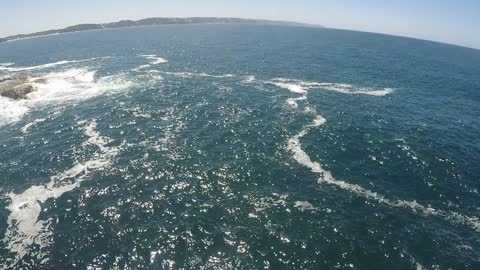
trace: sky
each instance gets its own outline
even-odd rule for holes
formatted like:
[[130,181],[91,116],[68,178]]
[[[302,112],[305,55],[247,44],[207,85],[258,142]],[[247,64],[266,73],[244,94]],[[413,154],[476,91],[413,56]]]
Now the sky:
[[83,0],[79,1],[51,0],[2,0],[0,11],[0,37],[17,34],[60,28],[81,23],[95,23],[110,22],[125,19],[140,19],[150,17],[182,17],[199,16],[234,17],[296,21],[322,25],[327,27],[390,34],[437,41],[480,49],[480,0],[262,0],[137,0],[133,1],[115,0]]

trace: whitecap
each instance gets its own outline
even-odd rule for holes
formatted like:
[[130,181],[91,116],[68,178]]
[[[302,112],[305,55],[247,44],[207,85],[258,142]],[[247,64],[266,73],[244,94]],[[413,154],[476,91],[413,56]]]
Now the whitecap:
[[11,72],[28,71],[33,70],[50,68],[55,67],[60,65],[64,65],[74,63],[84,62],[93,60],[98,58],[88,58],[90,59],[76,60],[64,60],[56,62],[39,65],[35,66],[25,67],[10,67],[14,64],[12,63],[6,63],[10,65],[0,65],[0,71],[7,71]]
[[[287,150],[292,153],[294,159],[300,164],[310,169],[312,172],[321,175],[317,182],[320,184],[329,184],[350,192],[370,200],[373,200],[391,207],[398,207],[408,209],[415,213],[420,213],[427,216],[436,216],[456,224],[465,225],[477,231],[480,231],[480,218],[475,216],[468,216],[452,211],[445,211],[422,205],[414,201],[410,201],[388,198],[383,195],[364,188],[359,185],[349,183],[335,178],[332,173],[324,169],[320,163],[312,160],[308,154],[302,148],[300,139],[307,135],[312,128],[320,127],[326,123],[326,119],[317,114],[312,123],[305,125],[299,133],[288,140],[287,145]],[[308,89],[319,88],[336,91],[349,94],[363,94],[379,96],[391,93],[393,90],[389,88],[382,90],[373,90],[362,88],[356,88],[347,84],[338,84],[307,82],[278,78],[265,83],[273,84],[296,93],[304,94],[301,97],[287,99],[287,103],[293,107],[298,108],[298,101],[307,99]],[[403,147],[407,151],[412,152],[412,149]],[[411,156],[416,158],[416,154]],[[404,140],[399,140],[405,142]]]
[[150,64],[152,65],[163,64],[168,62],[169,61],[165,59],[156,55],[152,55],[154,54],[150,55],[141,55],[139,56],[146,58],[144,59],[150,60]]
[[384,96],[393,93],[394,89],[390,88],[378,89],[373,89],[361,87],[356,87],[352,85],[348,84],[336,83],[325,83],[304,81],[292,79],[276,78],[269,81],[265,81],[264,83],[274,85],[284,89],[286,89],[294,93],[305,94],[312,89],[320,89],[333,91],[342,93],[347,94],[357,94],[377,96]]
[[294,203],[294,207],[302,211],[308,211],[306,210],[317,211],[318,209],[318,208],[313,206],[310,202],[306,201],[297,201]]
[[386,88],[378,90],[372,89],[355,87],[349,84],[333,83],[311,83],[310,86],[315,88],[316,87],[323,89],[328,90],[334,91],[347,94],[360,94],[376,96],[384,96],[390,94],[395,91],[391,88]]

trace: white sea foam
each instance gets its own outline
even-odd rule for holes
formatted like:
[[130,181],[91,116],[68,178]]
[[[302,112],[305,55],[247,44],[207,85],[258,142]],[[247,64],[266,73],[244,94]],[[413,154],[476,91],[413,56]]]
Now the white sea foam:
[[306,152],[303,151],[302,146],[300,142],[300,138],[304,137],[309,132],[311,128],[317,127],[323,125],[327,121],[321,116],[317,116],[313,123],[305,126],[300,133],[289,139],[288,142],[287,148],[293,155],[293,157],[296,161],[310,169],[312,172],[322,174],[329,173],[323,169],[320,163],[312,161]]
[[220,75],[216,75],[204,73],[184,72],[173,72],[156,70],[156,72],[163,74],[169,75],[186,78],[197,77],[203,77],[222,78],[226,78],[235,77],[235,75],[229,74]]
[[270,81],[265,82],[268,84],[272,84],[278,86],[278,87],[286,89],[294,93],[305,94],[309,88],[304,86],[303,84],[298,81],[294,81],[282,79],[274,79]]
[[41,119],[37,119],[27,124],[23,127],[21,129],[22,133],[26,134],[32,126],[34,126],[39,123],[42,122],[46,121],[46,118],[39,118]]
[[20,194],[9,193],[8,197],[11,201],[7,208],[10,212],[7,221],[8,227],[3,241],[9,251],[16,254],[14,259],[6,262],[6,265],[1,265],[3,269],[11,268],[22,259],[25,255],[30,253],[31,249],[34,245],[38,250],[35,254],[30,254],[43,262],[48,261],[48,255],[47,248],[53,242],[51,228],[52,220],[38,220],[42,210],[42,206],[48,199],[55,199],[67,192],[74,190],[82,182],[88,180],[92,172],[107,169],[111,164],[113,158],[119,154],[121,148],[115,147],[108,147],[107,145],[111,140],[101,135],[95,130],[97,123],[92,121],[84,127],[84,132],[88,139],[85,143],[84,147],[92,146],[98,148],[99,152],[94,157],[94,158],[83,163],[76,163],[70,168],[51,177],[49,182],[43,185],[32,186]]
[[264,82],[267,84],[271,84],[288,90],[294,93],[298,93],[303,94],[307,93],[311,89],[320,89],[334,91],[347,94],[359,94],[377,96],[385,96],[395,91],[391,88],[377,89],[379,90],[360,87],[356,87],[349,84],[333,83],[326,83],[312,82],[290,79],[276,78],[269,81]]
[[300,140],[303,137],[313,128],[318,127],[326,123],[326,119],[321,116],[317,116],[313,123],[306,125],[299,133],[288,140],[287,149],[293,154],[293,158],[299,163],[308,168],[313,172],[320,175],[318,182],[320,184],[329,184],[350,192],[362,197],[393,207],[405,208],[415,213],[420,213],[427,216],[436,216],[459,225],[465,225],[477,231],[480,231],[480,218],[468,216],[455,212],[435,209],[429,206],[425,206],[420,204],[415,201],[409,201],[387,198],[383,195],[369,190],[355,184],[352,184],[342,180],[335,179],[333,175],[322,167],[320,163],[311,160],[310,156],[303,150]]
[[334,91],[347,94],[360,94],[376,96],[384,96],[390,94],[394,91],[392,88],[386,88],[378,90],[376,90],[365,88],[359,88],[348,84],[330,83],[314,83],[310,85],[315,88],[316,87],[323,89]]
[[73,63],[77,63],[89,61],[93,60],[98,58],[88,58],[90,59],[76,60],[64,60],[56,62],[39,65],[35,66],[25,67],[12,67],[13,63],[5,63],[9,65],[0,65],[0,71],[7,71],[11,72],[28,71],[33,70],[50,68],[55,67],[60,65],[64,65]]
[[256,77],[251,75],[250,76],[246,76],[242,81],[242,83],[248,84],[252,83],[256,81]]
[[122,76],[109,76],[96,79],[95,77],[96,71],[85,69],[70,69],[65,71],[49,73],[42,78],[46,80],[44,83],[34,83],[36,91],[27,95],[27,99],[21,100],[14,100],[3,97],[0,97],[0,126],[18,121],[31,110],[38,109],[45,105],[54,104],[63,104],[87,99],[112,91],[126,89],[132,84]]
[[169,61],[163,58],[155,55],[141,55],[139,56],[146,58],[144,59],[150,60],[150,64],[152,65],[163,64],[168,62]]

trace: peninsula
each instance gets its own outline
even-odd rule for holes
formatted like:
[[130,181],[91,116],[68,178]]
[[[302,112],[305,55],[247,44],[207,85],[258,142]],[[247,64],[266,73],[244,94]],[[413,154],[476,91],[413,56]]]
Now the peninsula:
[[265,25],[292,26],[315,27],[324,27],[322,26],[295,22],[281,21],[277,21],[254,19],[232,18],[208,17],[173,18],[166,18],[157,17],[153,18],[148,18],[135,21],[136,20],[124,20],[110,23],[92,24],[80,24],[64,28],[44,31],[27,34],[22,34],[10,36],[4,38],[0,38],[0,42],[11,41],[21,39],[50,35],[91,30],[95,30],[117,28],[127,27],[150,26],[158,25],[179,24],[242,24]]

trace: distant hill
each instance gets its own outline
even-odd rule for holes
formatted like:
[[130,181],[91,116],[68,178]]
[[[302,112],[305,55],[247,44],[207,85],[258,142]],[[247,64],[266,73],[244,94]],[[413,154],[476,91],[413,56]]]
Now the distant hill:
[[230,18],[206,17],[176,18],[162,18],[159,17],[155,18],[148,18],[135,21],[131,20],[124,20],[116,22],[99,24],[82,24],[71,26],[61,29],[43,31],[29,34],[22,34],[10,36],[4,38],[0,38],[0,42],[10,41],[18,39],[36,37],[48,35],[82,31],[128,27],[161,25],[172,24],[244,24],[267,25],[292,26],[321,27],[323,26],[293,22],[283,21],[260,20],[254,19]]

